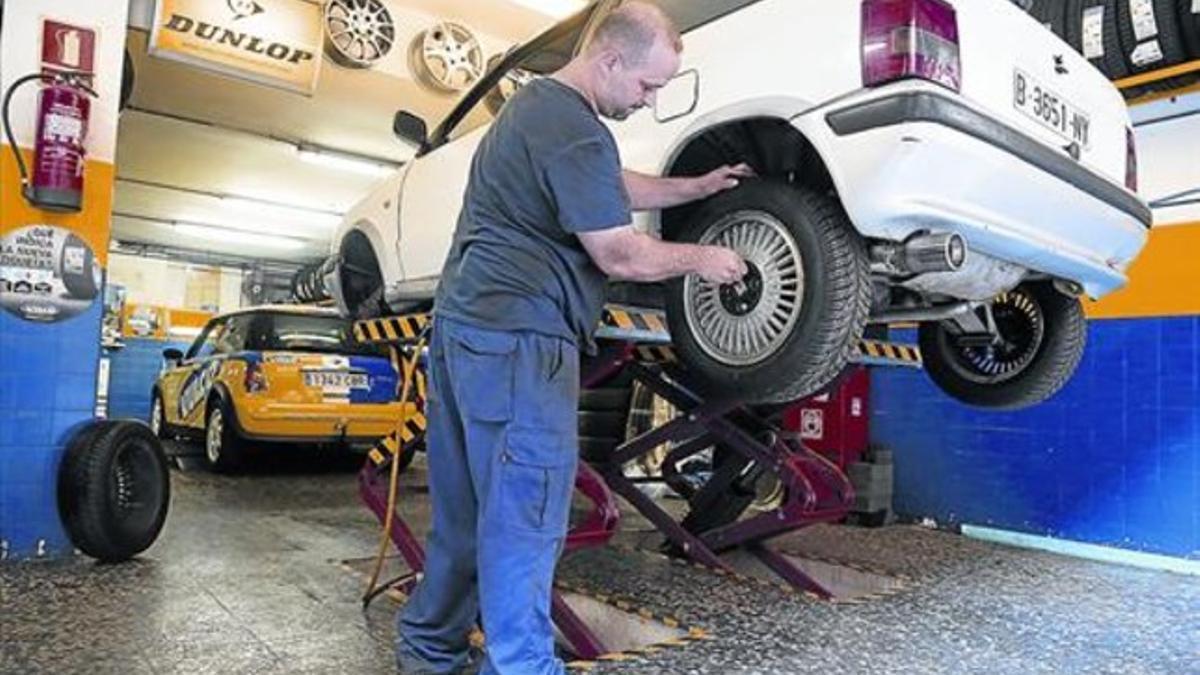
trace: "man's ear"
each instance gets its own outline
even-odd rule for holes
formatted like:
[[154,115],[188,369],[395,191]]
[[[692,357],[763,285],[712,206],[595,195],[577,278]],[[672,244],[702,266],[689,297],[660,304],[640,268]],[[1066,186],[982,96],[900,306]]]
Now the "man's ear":
[[613,72],[622,65],[622,60],[620,55],[616,50],[610,49],[605,49],[600,53],[598,61],[606,72]]

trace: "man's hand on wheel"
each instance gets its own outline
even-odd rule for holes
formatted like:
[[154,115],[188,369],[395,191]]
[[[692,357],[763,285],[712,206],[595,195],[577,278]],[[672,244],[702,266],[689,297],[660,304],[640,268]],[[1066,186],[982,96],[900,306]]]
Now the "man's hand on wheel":
[[706,198],[720,192],[737,187],[740,183],[740,179],[755,176],[754,170],[744,162],[736,165],[727,165],[719,167],[708,173],[695,178],[699,198]]
[[746,274],[748,270],[746,264],[739,254],[733,250],[725,247],[715,246],[703,246],[704,254],[695,272],[706,281],[715,284],[728,284],[741,280]]

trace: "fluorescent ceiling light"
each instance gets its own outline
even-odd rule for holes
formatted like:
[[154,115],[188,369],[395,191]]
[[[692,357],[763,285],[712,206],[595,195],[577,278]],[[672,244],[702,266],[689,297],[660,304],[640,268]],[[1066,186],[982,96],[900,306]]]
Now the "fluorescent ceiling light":
[[300,240],[291,238],[270,236],[218,227],[186,223],[176,223],[172,225],[176,231],[186,236],[218,242],[258,247],[287,250],[298,250],[306,247],[306,243]]
[[305,222],[318,223],[332,228],[341,223],[342,215],[326,211],[300,206],[292,206],[242,197],[224,195],[219,198],[222,204],[236,210],[256,214],[278,217],[285,214]]
[[297,152],[301,160],[317,165],[340,170],[379,177],[387,175],[394,171],[396,167],[369,160],[306,147],[297,147]]
[[583,8],[586,4],[585,0],[511,0],[516,4],[526,7],[542,14],[556,18],[564,18],[571,15]]

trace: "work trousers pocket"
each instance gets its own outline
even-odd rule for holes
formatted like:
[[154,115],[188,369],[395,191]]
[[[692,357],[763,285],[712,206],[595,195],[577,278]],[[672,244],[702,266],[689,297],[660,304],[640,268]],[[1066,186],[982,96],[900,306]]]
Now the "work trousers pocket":
[[449,330],[443,342],[446,353],[451,381],[448,385],[453,388],[463,417],[473,420],[491,422],[504,422],[512,419],[514,403],[514,372],[517,355],[517,338],[512,334],[474,329],[456,325]]
[[570,435],[548,430],[508,429],[499,468],[499,503],[496,515],[506,524],[521,530],[540,533],[553,537],[565,536],[575,475],[577,449],[572,447],[573,439]]

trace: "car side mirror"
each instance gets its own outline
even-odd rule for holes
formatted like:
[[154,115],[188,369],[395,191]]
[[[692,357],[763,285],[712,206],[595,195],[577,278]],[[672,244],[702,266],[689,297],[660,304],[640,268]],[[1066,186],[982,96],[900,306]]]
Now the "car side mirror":
[[410,142],[419,147],[424,147],[427,141],[428,131],[426,123],[423,119],[407,111],[401,110],[396,112],[393,123],[393,131],[396,136]]
[[169,363],[176,364],[182,360],[184,355],[182,351],[176,348],[168,348],[163,350],[163,356]]

